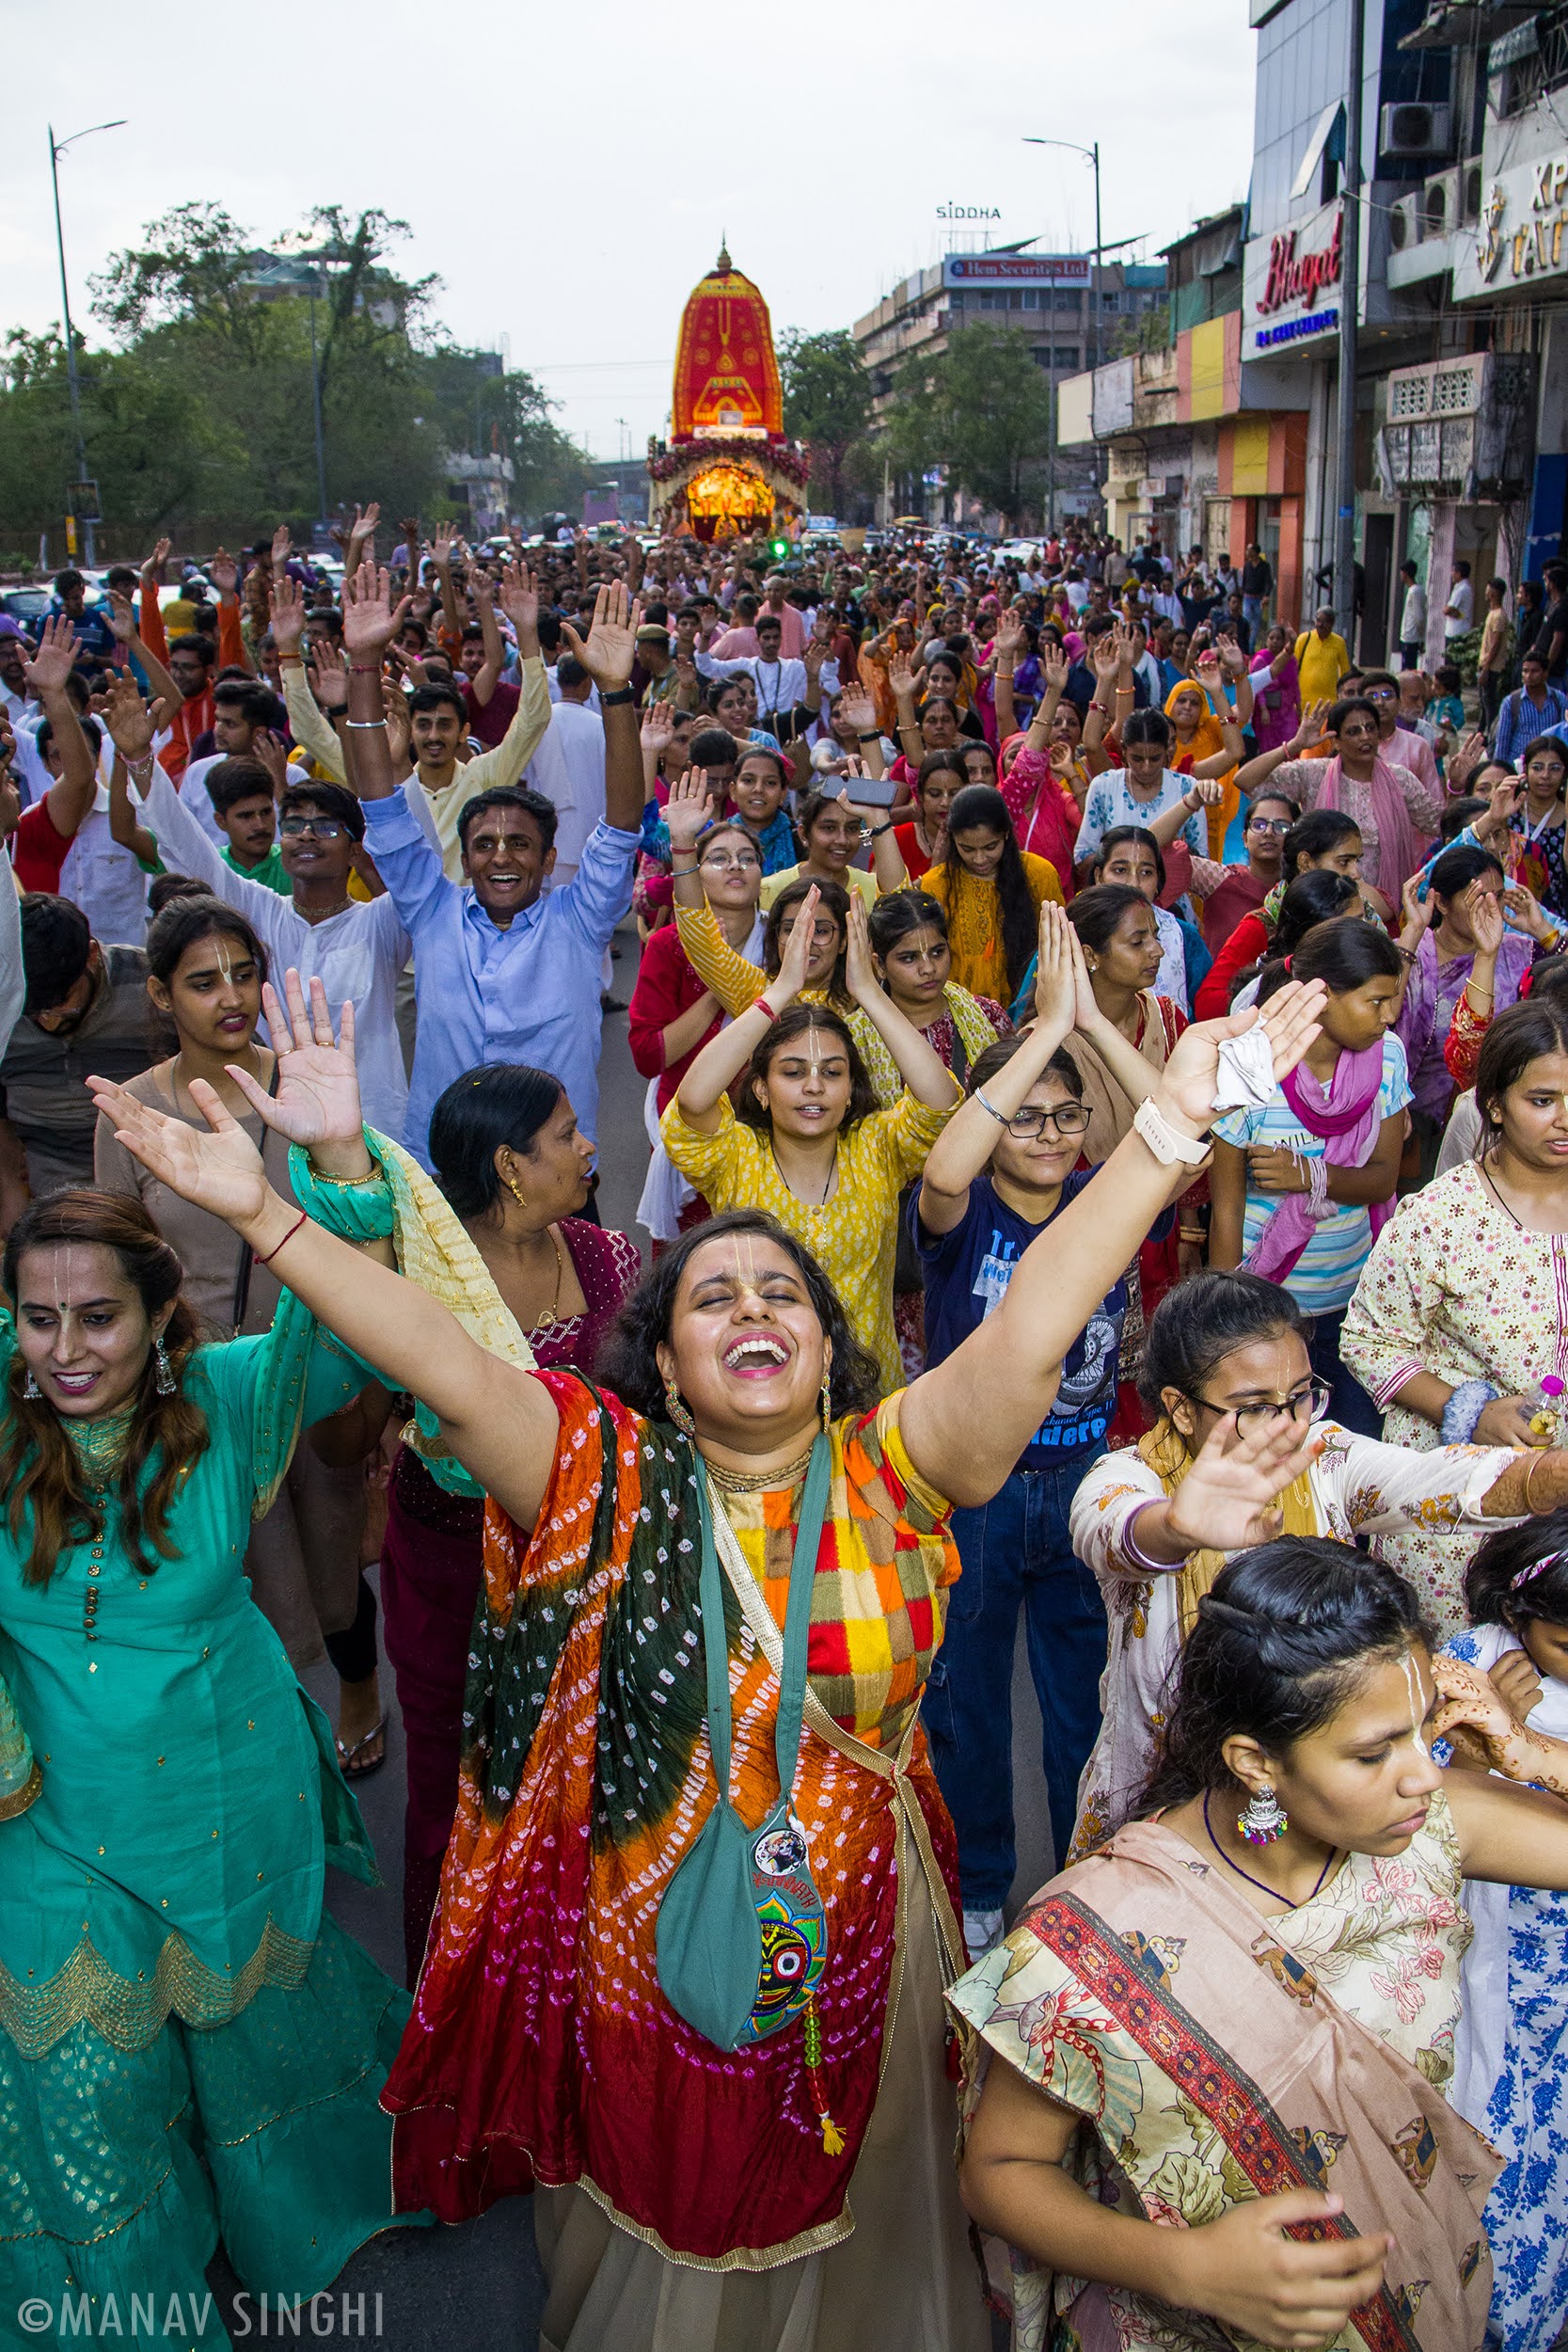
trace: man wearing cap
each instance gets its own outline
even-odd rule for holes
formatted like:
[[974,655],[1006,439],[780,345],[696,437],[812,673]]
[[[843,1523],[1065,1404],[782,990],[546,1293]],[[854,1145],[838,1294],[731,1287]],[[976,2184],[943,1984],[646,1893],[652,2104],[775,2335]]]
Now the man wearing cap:
[[676,689],[677,677],[667,622],[644,621],[636,631],[636,648],[631,684],[639,707],[671,699]]

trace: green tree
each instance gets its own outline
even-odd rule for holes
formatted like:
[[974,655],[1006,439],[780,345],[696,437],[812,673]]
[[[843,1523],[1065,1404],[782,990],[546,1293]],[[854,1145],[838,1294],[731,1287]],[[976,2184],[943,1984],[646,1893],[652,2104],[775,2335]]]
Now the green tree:
[[865,442],[871,416],[871,386],[852,333],[847,328],[809,334],[791,328],[779,341],[784,431],[809,444],[812,459],[812,482],[825,488],[834,516],[843,514],[851,476],[854,457]]
[[897,371],[887,429],[890,458],[896,469],[914,478],[934,464],[945,464],[953,481],[1017,528],[1031,501],[1024,475],[1046,458],[1052,427],[1052,387],[1022,333],[977,321],[952,331],[942,353],[909,356]]

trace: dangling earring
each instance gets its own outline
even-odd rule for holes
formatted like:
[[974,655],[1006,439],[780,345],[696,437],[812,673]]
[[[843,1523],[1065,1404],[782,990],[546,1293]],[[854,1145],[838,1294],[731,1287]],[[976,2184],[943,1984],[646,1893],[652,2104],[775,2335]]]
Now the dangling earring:
[[694,1420],[678,1389],[673,1373],[665,1378],[665,1398],[670,1420],[682,1434],[690,1439],[695,1434]]
[[26,1372],[23,1391],[24,1397],[30,1401],[38,1401],[41,1396],[41,1391],[31,1369]]
[[1238,1831],[1249,1845],[1261,1846],[1274,1842],[1283,1836],[1288,1827],[1288,1815],[1278,1804],[1271,1785],[1264,1782],[1251,1794],[1243,1810],[1237,1817]]
[[827,1433],[832,1427],[833,1420],[831,1389],[831,1361],[824,1366],[820,1392],[820,1406],[823,1430]]
[[160,1396],[171,1396],[177,1391],[178,1379],[169,1359],[164,1337],[160,1335],[154,1343],[155,1378],[155,1391]]
[[515,1178],[507,1175],[503,1180],[504,1184],[518,1206],[526,1211],[527,1203]]

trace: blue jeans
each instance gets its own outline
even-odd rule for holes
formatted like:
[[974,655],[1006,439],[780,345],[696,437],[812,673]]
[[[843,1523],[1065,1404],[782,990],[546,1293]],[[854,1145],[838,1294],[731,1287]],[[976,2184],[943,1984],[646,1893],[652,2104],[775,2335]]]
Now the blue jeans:
[[1057,1867],[1065,1861],[1075,1820],[1079,1779],[1101,1727],[1099,1687],[1107,1654],[1107,1620],[1097,1581],[1072,1551],[1068,1520],[1069,1500],[1097,1452],[1085,1447],[1060,1468],[1015,1470],[985,1507],[955,1509],[951,1522],[963,1570],[952,1591],[944,1638],[929,1676],[923,1714],[937,1777],[956,1826],[964,1906],[976,1911],[1003,1905],[1016,1875],[1012,1777],[1011,1686],[1019,1610],[1024,1608],[1029,1662],[1043,1718],[1043,1765]]
[[1315,1312],[1308,1352],[1313,1372],[1331,1385],[1328,1417],[1356,1434],[1381,1439],[1383,1433],[1383,1415],[1371,1397],[1340,1359],[1339,1340],[1347,1310]]

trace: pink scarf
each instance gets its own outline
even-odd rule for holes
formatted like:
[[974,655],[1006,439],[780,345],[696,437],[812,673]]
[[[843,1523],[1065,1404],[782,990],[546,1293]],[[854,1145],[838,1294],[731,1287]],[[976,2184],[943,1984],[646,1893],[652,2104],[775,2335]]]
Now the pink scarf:
[[[1423,849],[1389,765],[1379,754],[1369,788],[1378,846],[1377,887],[1397,903],[1404,882],[1423,863]],[[1342,763],[1338,754],[1325,763],[1325,773],[1313,805],[1341,812],[1346,808],[1341,796]]]
[[[1376,1147],[1383,1122],[1379,1105],[1383,1071],[1382,1042],[1357,1053],[1341,1051],[1326,1093],[1314,1103],[1318,1084],[1301,1065],[1282,1081],[1282,1092],[1304,1127],[1325,1142],[1324,1159],[1330,1166],[1365,1167]],[[1244,1269],[1284,1286],[1318,1227],[1306,1194],[1286,1195],[1272,1211],[1243,1262]],[[1393,1212],[1392,1199],[1368,1206],[1373,1242]]]
[[1020,748],[998,780],[1022,850],[1048,859],[1058,874],[1065,899],[1074,896],[1073,853],[1083,817],[1069,788],[1057,780],[1046,754],[1030,749],[1022,733],[1010,737],[1001,749],[1004,764],[1013,744]]

